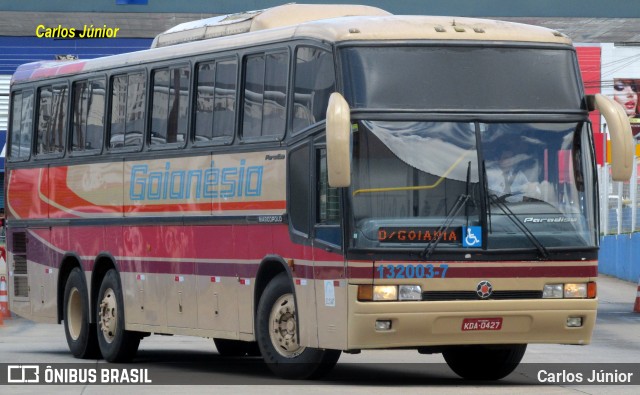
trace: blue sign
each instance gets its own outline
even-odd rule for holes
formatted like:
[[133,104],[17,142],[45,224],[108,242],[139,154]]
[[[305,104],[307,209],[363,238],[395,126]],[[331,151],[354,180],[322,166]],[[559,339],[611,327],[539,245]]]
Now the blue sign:
[[116,0],[116,5],[146,5],[148,4],[148,0]]
[[479,226],[463,226],[463,237],[462,241],[463,247],[481,247],[482,243],[482,228]]

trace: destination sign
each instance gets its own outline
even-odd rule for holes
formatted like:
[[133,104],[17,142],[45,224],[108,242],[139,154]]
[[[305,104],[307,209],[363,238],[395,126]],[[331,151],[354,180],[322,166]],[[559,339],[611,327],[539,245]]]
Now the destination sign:
[[462,228],[458,227],[445,230],[440,230],[436,227],[381,227],[378,231],[378,241],[382,243],[426,243],[440,239],[440,242],[457,243],[461,243],[462,237]]

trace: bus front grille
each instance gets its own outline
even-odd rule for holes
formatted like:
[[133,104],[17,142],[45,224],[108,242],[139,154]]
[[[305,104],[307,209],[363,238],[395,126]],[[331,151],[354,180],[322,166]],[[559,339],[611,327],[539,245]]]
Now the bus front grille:
[[[475,291],[426,291],[422,293],[422,301],[443,301],[466,300],[482,300]],[[542,299],[542,291],[532,290],[521,290],[517,291],[494,291],[488,299],[493,300],[503,300],[526,299]]]

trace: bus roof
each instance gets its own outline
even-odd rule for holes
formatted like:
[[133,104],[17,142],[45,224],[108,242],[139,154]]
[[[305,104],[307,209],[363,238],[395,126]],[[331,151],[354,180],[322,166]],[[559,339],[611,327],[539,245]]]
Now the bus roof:
[[[244,47],[296,38],[313,38],[334,43],[349,41],[410,41],[414,40],[520,42],[571,44],[571,40],[559,32],[545,28],[509,22],[482,19],[436,16],[395,16],[377,8],[365,6],[288,4],[266,10],[225,16],[179,25],[156,37],[154,44],[157,48],[89,60],[53,61],[35,62],[19,66],[12,79],[12,84],[64,75],[92,72],[165,60],[176,59],[183,56],[203,54],[234,48]],[[190,37],[189,42],[174,44],[179,41],[186,41],[184,37]]]

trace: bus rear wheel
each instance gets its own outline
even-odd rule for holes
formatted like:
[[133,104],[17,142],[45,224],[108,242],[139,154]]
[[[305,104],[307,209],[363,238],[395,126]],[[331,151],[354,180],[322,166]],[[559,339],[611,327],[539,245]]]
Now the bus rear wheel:
[[461,346],[450,347],[442,353],[446,362],[453,371],[462,378],[469,380],[498,380],[503,378],[513,372],[522,359],[526,350],[527,344],[519,345],[483,345]]
[[121,285],[118,274],[114,269],[110,269],[106,274],[100,287],[97,304],[97,311],[98,323],[97,334],[100,350],[105,360],[109,362],[126,362],[131,360],[136,354],[140,340],[140,334],[130,331],[125,330],[124,307]]
[[298,322],[291,283],[285,273],[281,273],[270,281],[261,297],[258,305],[256,323],[257,341],[262,355],[270,370],[280,377],[290,379],[313,379],[318,378],[329,372],[336,364],[340,356],[341,350],[318,349],[299,345],[297,322]]
[[91,324],[89,315],[90,311],[87,287],[83,278],[84,272],[79,268],[74,268],[69,275],[65,284],[63,306],[63,317],[66,339],[70,350],[74,357],[82,359],[96,359],[100,357],[100,352],[96,333],[95,324]]

